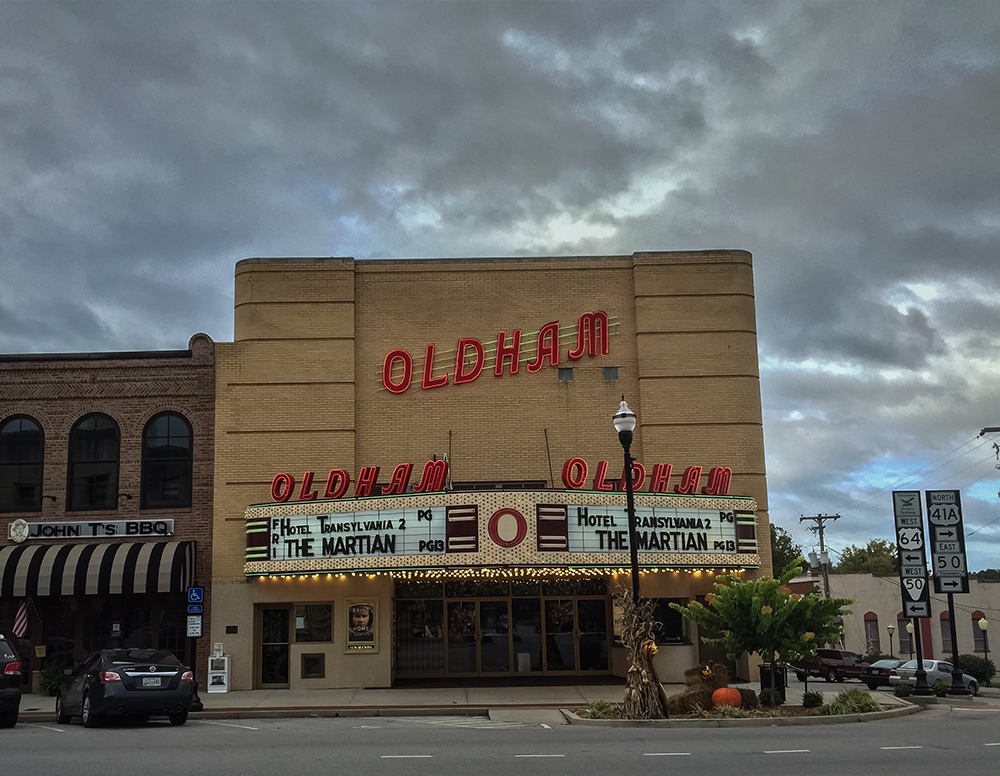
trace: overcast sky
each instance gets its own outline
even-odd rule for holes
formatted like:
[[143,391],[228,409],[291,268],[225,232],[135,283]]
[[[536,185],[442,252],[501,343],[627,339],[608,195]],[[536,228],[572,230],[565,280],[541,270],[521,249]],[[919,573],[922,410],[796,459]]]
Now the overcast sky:
[[217,2],[0,0],[0,353],[183,349],[196,331],[231,342],[234,264],[246,257],[341,256],[376,258],[623,254],[641,250],[744,249],[753,252],[771,519],[809,549],[816,544],[800,515],[841,514],[825,533],[832,550],[892,536],[890,489],[961,488],[972,568],[1000,567],[1000,473],[993,445],[1000,435],[976,436],[1000,421],[1000,2],[608,1]]

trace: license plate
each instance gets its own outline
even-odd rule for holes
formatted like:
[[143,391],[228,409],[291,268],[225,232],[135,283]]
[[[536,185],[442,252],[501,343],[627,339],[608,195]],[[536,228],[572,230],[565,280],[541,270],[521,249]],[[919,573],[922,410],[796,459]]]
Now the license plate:
[[161,687],[161,677],[142,677],[142,687]]

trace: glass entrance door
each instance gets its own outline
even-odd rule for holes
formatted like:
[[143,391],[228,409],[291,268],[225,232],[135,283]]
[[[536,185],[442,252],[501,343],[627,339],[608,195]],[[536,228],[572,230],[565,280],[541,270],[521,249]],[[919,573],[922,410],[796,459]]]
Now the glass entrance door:
[[261,643],[259,685],[274,687],[289,685],[290,608],[285,605],[280,607],[261,607]]
[[480,674],[511,673],[511,654],[509,616],[509,602],[505,600],[480,600],[479,605],[479,615],[480,631],[479,636]]
[[550,672],[557,671],[575,671],[577,665],[576,654],[575,609],[573,599],[546,599],[544,603],[546,637],[545,660],[545,670]]
[[447,669],[449,674],[475,674],[478,670],[477,628],[476,602],[472,600],[447,602]]

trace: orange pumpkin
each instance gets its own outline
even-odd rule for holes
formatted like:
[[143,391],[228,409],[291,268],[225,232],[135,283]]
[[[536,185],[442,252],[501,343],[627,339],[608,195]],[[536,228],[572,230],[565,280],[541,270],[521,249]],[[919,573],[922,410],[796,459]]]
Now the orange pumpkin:
[[719,706],[740,707],[742,702],[742,698],[739,690],[732,688],[721,688],[714,691],[712,695],[712,701],[714,706]]

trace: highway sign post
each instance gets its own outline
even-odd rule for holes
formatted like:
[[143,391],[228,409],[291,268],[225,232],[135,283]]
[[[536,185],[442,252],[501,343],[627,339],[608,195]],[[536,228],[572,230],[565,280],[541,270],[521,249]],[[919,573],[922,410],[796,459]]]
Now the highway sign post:
[[930,595],[926,562],[925,538],[921,502],[919,491],[892,491],[903,613],[913,621],[916,638],[916,649],[917,667],[915,677],[914,695],[927,696],[932,694],[923,665],[921,633],[919,619],[931,618]]
[[926,491],[928,520],[931,537],[931,558],[934,577],[934,587],[936,593],[968,593],[969,591],[964,530],[959,490]]
[[947,594],[950,633],[953,659],[952,684],[948,695],[969,695],[962,678],[963,673],[953,656],[959,655],[954,605],[954,593],[969,593],[964,530],[959,490],[926,491],[926,501],[931,542],[931,555],[935,592]]

